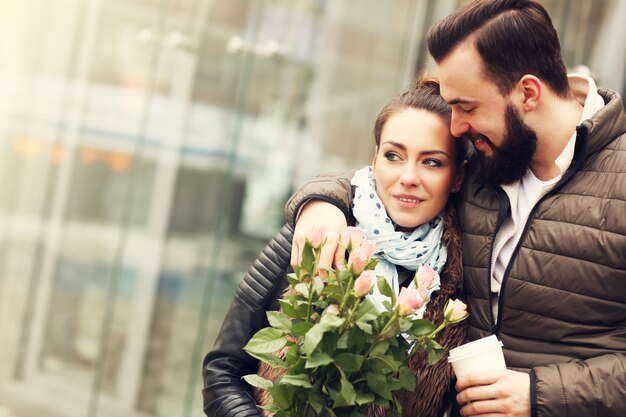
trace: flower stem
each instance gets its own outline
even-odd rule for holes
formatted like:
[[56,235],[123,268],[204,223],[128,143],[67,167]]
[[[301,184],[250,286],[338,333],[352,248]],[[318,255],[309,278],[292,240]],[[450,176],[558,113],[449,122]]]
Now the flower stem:
[[340,305],[340,312],[343,312],[344,309],[352,289],[354,278],[354,277],[351,273],[349,282],[347,286],[344,290],[344,295],[342,301]]
[[311,322],[312,304],[312,300],[313,294],[312,294],[314,279],[317,274],[318,276],[318,266],[319,258],[321,250],[319,249],[315,249],[314,267],[312,272],[312,276],[309,277],[308,293],[307,318],[306,317],[307,322]]
[[427,337],[430,339],[434,338],[438,333],[446,327],[447,323],[445,319],[444,320],[435,330],[433,330]]

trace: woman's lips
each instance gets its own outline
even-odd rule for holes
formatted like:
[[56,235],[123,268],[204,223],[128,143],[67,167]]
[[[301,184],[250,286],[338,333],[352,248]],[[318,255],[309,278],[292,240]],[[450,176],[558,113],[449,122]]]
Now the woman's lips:
[[406,208],[412,208],[416,206],[424,200],[417,197],[408,195],[395,195],[394,197],[401,207]]

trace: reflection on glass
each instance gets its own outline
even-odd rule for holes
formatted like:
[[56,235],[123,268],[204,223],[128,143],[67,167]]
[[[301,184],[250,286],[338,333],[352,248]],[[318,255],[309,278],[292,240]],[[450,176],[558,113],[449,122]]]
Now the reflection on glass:
[[[283,225],[283,204],[295,188],[319,173],[354,169],[371,161],[372,121],[382,104],[409,84],[416,66],[429,62],[423,36],[433,20],[460,3],[404,0],[354,2],[310,0],[153,1],[149,0],[68,0],[60,3],[41,0],[0,1],[0,37],[11,40],[0,44],[0,213],[0,346],[0,382],[19,380],[29,402],[42,402],[53,411],[58,404],[47,402],[40,381],[73,393],[69,404],[92,403],[92,416],[191,416],[200,414],[200,360],[212,345],[238,283],[269,238]],[[563,40],[568,65],[584,64],[595,53],[600,31],[580,29],[599,26],[615,2],[545,0]]]
[[137,276],[133,270],[113,271],[109,263],[99,264],[91,260],[81,260],[67,255],[59,259],[51,299],[46,317],[45,336],[40,361],[40,365],[43,371],[61,376],[74,383],[90,385],[101,351],[101,337],[103,326],[110,318],[110,289],[113,272],[119,273],[121,277],[117,295],[115,321],[109,334],[109,346],[106,375],[103,390],[113,393],[126,338],[125,326],[129,319],[128,311],[132,300]]

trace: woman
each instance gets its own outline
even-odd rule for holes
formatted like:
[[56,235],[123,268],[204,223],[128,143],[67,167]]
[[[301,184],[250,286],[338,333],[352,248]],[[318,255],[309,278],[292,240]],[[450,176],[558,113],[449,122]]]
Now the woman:
[[[365,228],[367,240],[373,240],[382,252],[380,263],[397,290],[410,282],[417,267],[424,262],[441,274],[440,290],[432,295],[424,316],[436,325],[442,321],[444,306],[448,299],[460,297],[462,276],[460,242],[455,213],[448,202],[450,194],[459,190],[463,178],[465,155],[465,143],[451,136],[449,130],[451,110],[439,95],[439,84],[432,79],[420,78],[414,88],[395,97],[378,115],[374,131],[376,150],[372,165],[357,171],[352,180],[355,195],[350,213],[353,224]],[[241,283],[213,348],[204,359],[204,411],[209,417],[261,416],[250,388],[240,377],[258,371],[258,362],[243,352],[242,348],[254,333],[267,325],[265,311],[278,309],[278,299],[287,285],[285,276],[290,270],[290,254],[293,236],[291,227],[285,226],[261,253]],[[453,381],[451,367],[444,361],[428,367],[425,354],[415,355],[410,364],[417,378],[417,390],[406,393],[402,401],[405,415],[424,416],[437,416],[442,413],[445,397]],[[445,328],[437,340],[447,349],[463,343],[465,326],[461,324]],[[382,415],[382,410],[371,408],[369,414]]]

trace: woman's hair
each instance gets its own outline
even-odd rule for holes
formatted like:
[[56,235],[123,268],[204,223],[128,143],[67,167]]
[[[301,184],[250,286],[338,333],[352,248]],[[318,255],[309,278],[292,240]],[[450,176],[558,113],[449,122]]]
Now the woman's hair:
[[508,94],[523,75],[528,74],[535,75],[548,85],[556,95],[563,98],[569,96],[569,87],[566,68],[557,33],[545,8],[535,0],[475,0],[437,22],[428,32],[427,39],[429,51],[436,62],[440,63],[444,59],[461,43],[467,40],[473,44],[481,58],[485,77],[494,82],[503,95]]
[[[414,86],[409,90],[396,95],[389,103],[385,105],[378,115],[374,127],[374,134],[376,146],[380,146],[381,135],[384,127],[389,118],[395,114],[409,108],[416,109],[422,109],[432,113],[446,120],[448,124],[451,122],[451,108],[443,99],[440,95],[440,89],[438,80],[434,77],[424,75],[420,75],[416,80]],[[467,145],[466,139],[460,138],[454,139],[456,154],[455,166],[460,167],[466,159]]]

